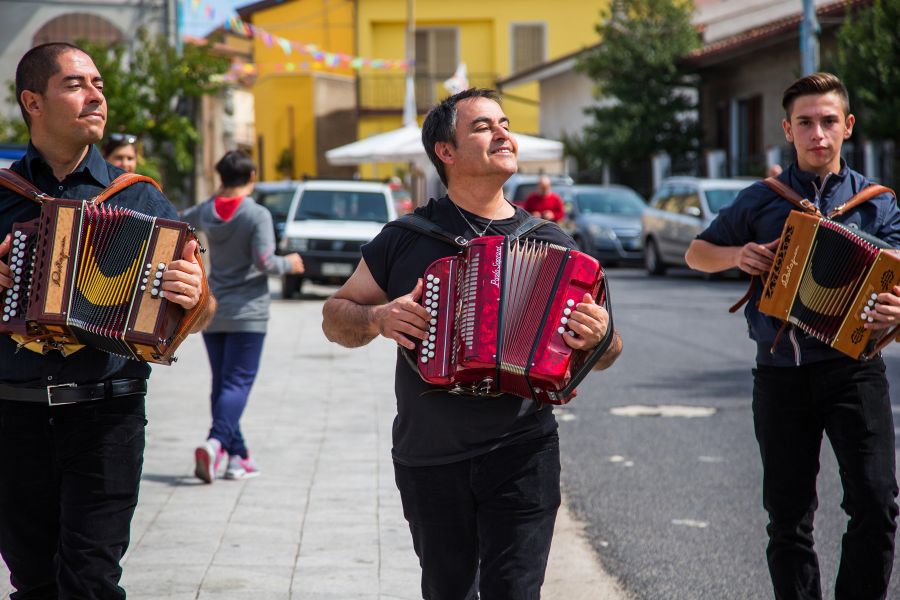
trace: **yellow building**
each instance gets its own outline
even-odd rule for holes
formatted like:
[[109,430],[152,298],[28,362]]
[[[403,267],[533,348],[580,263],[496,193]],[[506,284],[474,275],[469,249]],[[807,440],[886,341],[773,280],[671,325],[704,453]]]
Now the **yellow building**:
[[324,158],[325,150],[356,140],[356,104],[354,71],[348,66],[330,66],[307,51],[313,46],[319,51],[352,55],[355,47],[354,16],[355,6],[352,0],[263,0],[238,9],[239,18],[258,32],[253,37],[253,58],[257,77],[253,88],[257,139],[255,149],[263,181],[308,176],[350,176],[354,169],[330,167]]
[[[433,104],[449,94],[442,83],[453,75],[460,63],[466,64],[469,86],[495,88],[497,80],[596,43],[600,9],[608,5],[608,0],[567,0],[551,3],[541,0],[510,0],[506,1],[458,0],[450,4],[440,0],[414,0],[416,62],[415,73],[417,107],[420,119]],[[407,0],[357,0],[358,53],[369,56],[404,57]],[[362,71],[359,76],[359,138],[400,127],[405,74],[399,72],[386,74]],[[503,105],[514,132],[539,135],[538,86],[534,82],[505,90]],[[394,164],[362,168],[363,175],[384,177],[392,174]]]
[[[415,42],[415,84],[419,123],[431,105],[450,94],[442,85],[464,62],[470,86],[496,88],[496,81],[596,43],[601,8],[608,5],[608,0],[563,0],[552,4],[542,0],[458,0],[451,4],[437,0],[414,0]],[[332,174],[321,153],[344,143],[400,127],[406,75],[401,69],[330,67],[295,54],[291,60],[279,46],[257,38],[253,48],[259,75],[255,88],[256,126],[265,178],[277,178],[275,166],[286,149],[293,149],[294,176]],[[323,51],[376,59],[399,60],[406,58],[406,31],[408,0],[264,0],[238,10],[244,20],[282,37],[315,44]],[[504,108],[515,132],[539,134],[538,86],[534,83],[504,89]],[[343,111],[339,131],[321,132],[322,109]],[[404,165],[364,165],[359,170],[364,177],[388,177]],[[352,110],[347,113],[347,85],[352,89]],[[348,125],[355,129],[350,139],[345,139]],[[295,63],[290,71],[278,64]]]

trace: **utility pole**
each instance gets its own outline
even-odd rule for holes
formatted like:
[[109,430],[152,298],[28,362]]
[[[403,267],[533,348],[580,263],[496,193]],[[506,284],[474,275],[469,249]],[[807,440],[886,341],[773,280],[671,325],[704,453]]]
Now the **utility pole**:
[[415,73],[415,27],[414,6],[415,0],[407,0],[406,47],[406,63],[405,96],[403,110],[403,126],[417,126],[417,112],[414,81]]
[[183,0],[174,0],[175,6],[175,44],[176,54],[179,58],[183,55],[182,32],[184,28],[184,13]]
[[800,28],[800,41],[801,63],[802,76],[809,75],[817,71],[819,67],[819,52],[818,35],[820,32],[820,27],[816,17],[814,0],[803,0],[803,16]]

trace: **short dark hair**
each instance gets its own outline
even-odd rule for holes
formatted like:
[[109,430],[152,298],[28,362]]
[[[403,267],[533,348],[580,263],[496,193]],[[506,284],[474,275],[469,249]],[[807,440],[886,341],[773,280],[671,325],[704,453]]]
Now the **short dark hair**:
[[221,179],[223,187],[232,187],[241,186],[247,184],[256,170],[256,166],[252,159],[245,152],[238,150],[234,150],[226,153],[217,163],[215,167]]
[[87,54],[84,50],[72,44],[65,42],[51,42],[36,46],[24,54],[17,66],[15,78],[15,88],[16,98],[26,125],[30,128],[31,122],[21,98],[22,93],[26,90],[41,94],[46,93],[49,79],[60,71],[58,57],[63,53],[74,50]]
[[850,114],[850,107],[848,90],[844,84],[836,75],[826,72],[816,72],[798,79],[787,88],[783,94],[782,105],[786,114],[786,118],[790,120],[794,101],[799,97],[810,95],[822,95],[833,92],[837,93],[841,100],[845,117]]
[[496,91],[482,88],[470,88],[445,99],[431,109],[425,118],[422,129],[422,141],[428,156],[437,171],[444,186],[448,185],[444,163],[439,158],[434,149],[435,144],[441,142],[449,142],[452,146],[456,147],[455,135],[456,131],[457,110],[456,106],[461,101],[472,98],[487,98],[500,104],[500,97]]

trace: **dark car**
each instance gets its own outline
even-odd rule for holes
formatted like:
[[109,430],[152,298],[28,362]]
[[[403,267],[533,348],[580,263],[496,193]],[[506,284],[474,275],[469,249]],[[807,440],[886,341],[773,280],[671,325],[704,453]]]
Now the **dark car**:
[[621,262],[639,262],[643,260],[643,253],[641,239],[641,216],[647,206],[640,195],[630,188],[617,185],[576,185],[570,187],[571,208],[568,216],[574,227],[573,237],[581,250],[598,259],[605,266],[611,266]]

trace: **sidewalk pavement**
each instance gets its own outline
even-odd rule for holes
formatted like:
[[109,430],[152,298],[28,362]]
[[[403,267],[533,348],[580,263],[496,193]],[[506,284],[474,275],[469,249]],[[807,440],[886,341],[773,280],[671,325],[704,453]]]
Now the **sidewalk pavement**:
[[[241,425],[252,453],[262,468],[261,477],[243,481],[219,480],[207,486],[193,476],[193,448],[204,440],[209,424],[209,369],[201,337],[194,334],[181,347],[174,367],[154,367],[148,399],[147,444],[140,499],[133,524],[131,545],[124,559],[123,586],[132,600],[254,599],[277,600],[419,600],[419,570],[394,481],[390,456],[391,426],[394,413],[393,372],[395,345],[380,337],[364,348],[349,350],[327,342],[321,330],[321,299],[274,302],[260,371]],[[557,524],[543,596],[550,600],[617,600],[626,598],[618,585],[601,570],[594,554],[563,505]],[[0,595],[10,594],[8,573],[0,562]]]

